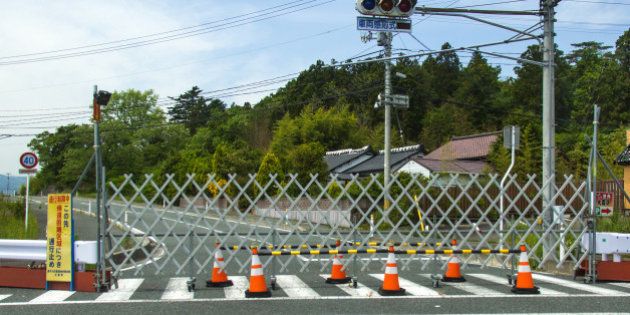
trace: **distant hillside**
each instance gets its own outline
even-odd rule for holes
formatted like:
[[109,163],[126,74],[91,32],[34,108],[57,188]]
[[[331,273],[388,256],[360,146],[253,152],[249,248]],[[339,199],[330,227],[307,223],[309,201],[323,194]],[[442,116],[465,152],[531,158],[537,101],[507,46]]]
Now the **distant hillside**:
[[0,192],[4,192],[7,191],[11,192],[15,191],[19,191],[20,186],[24,185],[26,182],[26,177],[18,176],[12,176],[0,175]]

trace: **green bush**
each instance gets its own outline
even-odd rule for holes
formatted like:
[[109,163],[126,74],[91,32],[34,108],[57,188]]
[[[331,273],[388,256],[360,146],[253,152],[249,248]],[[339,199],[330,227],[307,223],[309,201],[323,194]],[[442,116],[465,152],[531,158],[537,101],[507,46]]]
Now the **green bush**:
[[17,201],[12,201],[5,197],[0,197],[0,239],[38,239],[38,226],[37,221],[34,215],[29,216],[27,232],[25,231],[24,224],[24,207],[23,202]]
[[607,232],[630,233],[630,217],[622,216],[619,211],[615,211],[612,217],[604,217],[598,218],[597,225],[597,230],[601,232]]

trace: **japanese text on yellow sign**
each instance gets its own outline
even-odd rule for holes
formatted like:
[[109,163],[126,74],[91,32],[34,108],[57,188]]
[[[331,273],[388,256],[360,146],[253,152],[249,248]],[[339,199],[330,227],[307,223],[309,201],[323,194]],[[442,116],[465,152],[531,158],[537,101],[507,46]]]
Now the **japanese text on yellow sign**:
[[72,275],[72,259],[71,255],[72,245],[71,235],[72,227],[70,198],[70,194],[49,194],[48,199],[47,245],[46,274],[46,281],[70,282]]

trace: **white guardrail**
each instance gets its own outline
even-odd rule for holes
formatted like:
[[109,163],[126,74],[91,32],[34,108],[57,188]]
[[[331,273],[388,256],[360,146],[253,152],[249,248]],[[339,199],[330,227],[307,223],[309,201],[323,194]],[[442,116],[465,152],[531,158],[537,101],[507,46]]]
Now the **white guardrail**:
[[[0,259],[20,260],[29,261],[46,261],[46,240],[20,240],[0,239]],[[92,264],[97,262],[97,241],[74,241],[75,251],[75,263]]]

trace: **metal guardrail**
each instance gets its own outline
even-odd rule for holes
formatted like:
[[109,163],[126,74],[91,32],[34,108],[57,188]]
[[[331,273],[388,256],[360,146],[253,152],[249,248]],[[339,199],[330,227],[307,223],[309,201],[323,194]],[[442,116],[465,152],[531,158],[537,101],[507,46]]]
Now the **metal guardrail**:
[[[0,239],[0,259],[30,261],[46,261],[46,240],[22,240]],[[95,264],[97,261],[97,245],[96,241],[75,241],[75,263]]]

